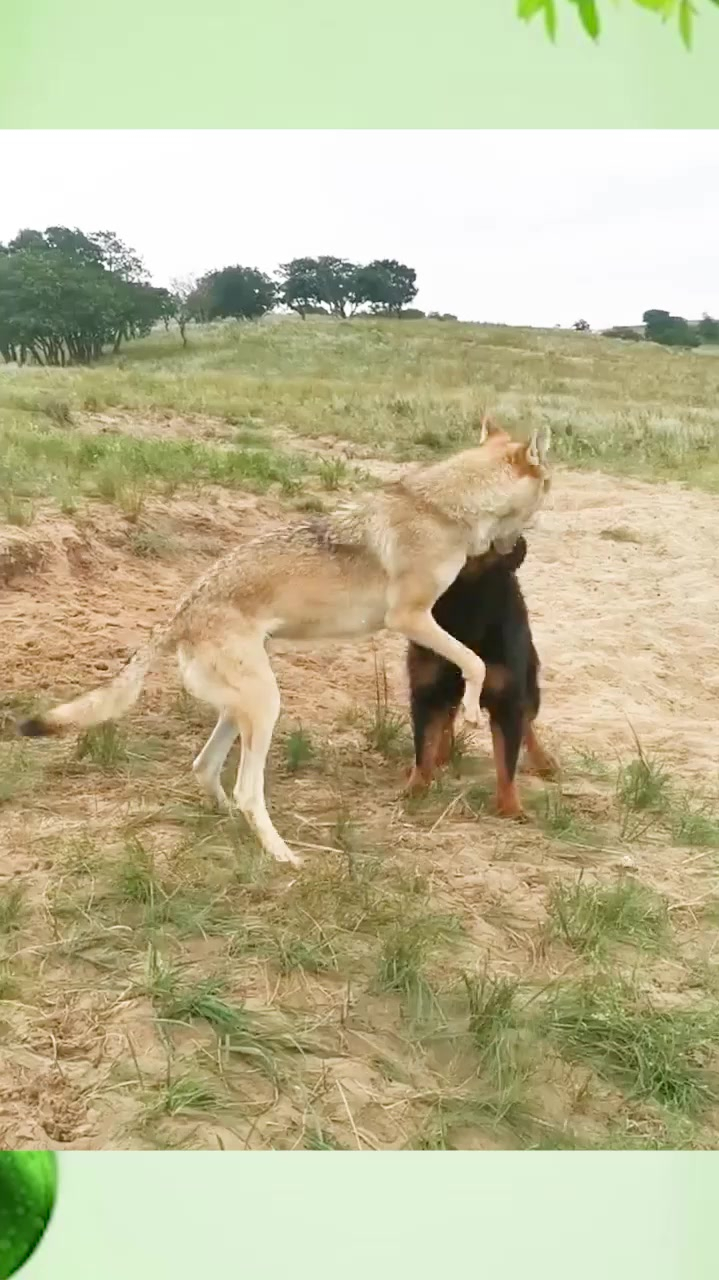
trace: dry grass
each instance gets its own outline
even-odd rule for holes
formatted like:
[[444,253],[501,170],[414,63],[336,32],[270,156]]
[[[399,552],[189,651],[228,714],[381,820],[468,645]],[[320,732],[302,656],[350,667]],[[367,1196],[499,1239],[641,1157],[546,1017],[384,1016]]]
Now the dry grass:
[[[559,456],[572,465],[719,487],[717,368],[713,356],[615,344],[591,337],[472,326],[362,321],[349,324],[281,322],[193,331],[187,351],[161,333],[94,370],[8,370],[0,382],[0,564],[9,566],[2,606],[9,683],[0,703],[0,839],[6,852],[0,880],[0,1019],[9,1049],[0,1102],[11,1143],[43,1146],[361,1149],[712,1147],[719,1141],[715,1081],[718,821],[711,771],[697,772],[658,740],[625,734],[618,757],[610,726],[595,734],[591,684],[578,719],[571,674],[547,661],[548,723],[562,729],[565,772],[556,786],[522,780],[533,822],[523,827],[494,819],[488,749],[462,737],[451,768],[424,799],[405,802],[400,792],[411,753],[400,646],[373,644],[281,660],[286,713],[274,743],[268,786],[277,824],[308,856],[301,875],[268,863],[241,822],[207,812],[195,792],[188,765],[211,719],[161,673],[129,721],[66,743],[17,745],[12,723],[40,697],[60,695],[103,677],[216,552],[295,505],[316,510],[350,484],[369,483],[398,459],[428,457],[473,439],[485,403],[510,423],[551,422]],[[643,557],[647,528],[624,509],[597,528],[596,556]],[[545,614],[562,609],[544,583],[538,547],[535,577]]]

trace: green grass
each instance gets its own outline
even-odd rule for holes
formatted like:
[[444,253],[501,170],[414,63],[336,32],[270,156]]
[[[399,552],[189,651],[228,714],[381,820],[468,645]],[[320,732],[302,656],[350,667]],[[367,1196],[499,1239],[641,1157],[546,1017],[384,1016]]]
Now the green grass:
[[628,841],[637,840],[653,827],[660,827],[669,833],[674,844],[712,848],[719,847],[719,820],[715,801],[689,793],[677,786],[669,771],[659,757],[648,754],[637,740],[635,757],[620,767],[616,778],[616,799],[621,837]]
[[311,461],[276,449],[223,447],[196,440],[137,438],[123,434],[103,435],[70,430],[60,431],[0,414],[0,515],[19,523],[28,523],[36,500],[52,498],[64,509],[71,510],[80,498],[97,498],[116,505],[133,521],[138,521],[145,498],[155,493],[169,496],[181,489],[213,485],[262,493],[275,486],[285,493],[296,493],[313,471]]
[[682,796],[673,806],[670,815],[671,836],[675,844],[698,847],[719,848],[719,817],[713,807],[707,802],[698,801],[688,796]]
[[335,971],[339,968],[338,952],[331,939],[319,928],[315,932],[302,936],[293,935],[288,931],[277,932],[273,940],[273,947],[269,954],[276,962],[281,973],[285,975],[294,972],[321,973]]
[[314,761],[317,754],[315,746],[308,731],[300,725],[287,734],[284,741],[285,765],[289,772],[295,773]]
[[306,1150],[322,1151],[347,1149],[344,1145],[335,1138],[329,1130],[319,1125],[315,1125],[306,1131],[303,1145]]
[[464,975],[463,980],[465,986],[468,1006],[468,1031],[472,1041],[483,1057],[493,1054],[508,1031],[515,1026],[517,1018],[516,1004],[519,990],[519,983],[513,979],[490,977],[486,972],[479,977]]
[[119,768],[128,762],[128,755],[125,731],[112,721],[87,729],[79,738],[75,750],[76,761],[87,763],[103,771],[109,772]]
[[648,996],[620,980],[595,978],[560,986],[545,1012],[544,1028],[568,1060],[589,1063],[600,1076],[622,1088],[630,1099],[654,1102],[692,1115],[716,1100],[716,1081],[709,1067],[716,1052],[719,1021],[715,1008],[706,1011],[655,1007]]
[[659,813],[667,807],[670,778],[666,769],[659,759],[647,756],[640,747],[637,757],[621,767],[617,778],[617,795],[620,807],[628,812],[651,813]]
[[584,884],[581,880],[571,885],[556,883],[551,890],[548,907],[548,931],[550,938],[560,938],[579,953],[594,956],[603,954],[611,943],[624,943],[648,950],[656,950],[669,939],[669,921],[666,902],[645,886],[628,878],[609,886]]
[[162,1114],[173,1116],[191,1116],[200,1113],[216,1113],[222,1109],[222,1100],[218,1090],[212,1081],[187,1075],[182,1075],[176,1079],[168,1082],[148,1100],[148,1110],[151,1115]]
[[4,883],[0,888],[0,934],[8,934],[20,930],[28,915],[28,909],[25,888],[23,884],[10,884]]
[[397,994],[401,997],[406,1012],[414,1022],[419,1023],[438,1017],[442,1019],[441,1007],[433,981],[428,975],[428,965],[442,944],[457,938],[460,931],[457,920],[423,913],[414,919],[400,920],[388,929],[380,953],[377,978],[380,989]]
[[391,760],[407,755],[410,747],[409,728],[406,716],[395,709],[391,701],[388,678],[385,666],[378,664],[375,656],[375,693],[373,709],[364,722],[364,732],[367,745],[370,749]]
[[[26,743],[8,742],[0,741],[0,807],[32,797],[41,780],[41,762],[36,751],[28,750]],[[14,716],[10,722],[14,731]]]
[[422,1128],[407,1144],[411,1149],[423,1151],[448,1151],[466,1149],[464,1134],[469,1133],[483,1145],[482,1138],[492,1138],[492,1146],[499,1138],[502,1145],[510,1148],[528,1145],[527,1134],[533,1129],[533,1118],[528,1108],[523,1085],[516,1081],[499,1089],[479,1085],[455,1095],[438,1096],[430,1108]]
[[590,841],[595,838],[595,833],[590,830],[582,816],[575,811],[561,785],[547,787],[535,797],[527,796],[527,807],[534,811],[541,826],[547,834],[556,839],[568,842],[577,841]]
[[[668,352],[652,344],[621,345],[595,336],[447,322],[402,322],[369,318],[341,324],[319,319],[193,328],[186,351],[175,334],[155,333],[93,369],[24,370],[4,380],[0,393],[0,430],[8,436],[3,454],[13,453],[12,476],[20,461],[30,473],[26,435],[29,421],[52,428],[54,464],[64,479],[80,478],[92,487],[99,463],[79,468],[59,450],[58,439],[65,439],[71,455],[79,438],[71,426],[81,414],[120,409],[141,416],[210,416],[236,425],[244,432],[281,427],[308,437],[337,437],[395,457],[429,457],[476,442],[482,411],[488,404],[507,425],[523,430],[542,420],[553,428],[553,454],[561,461],[655,478],[681,479],[715,493],[719,488],[719,412],[715,397],[716,360],[690,352]],[[109,436],[100,438],[109,455],[120,451],[118,484],[137,467],[137,455],[168,448],[163,465],[169,482],[186,483],[193,470],[197,481],[219,470],[219,483],[237,483],[237,467],[210,461],[208,450],[194,443],[172,453],[178,442],[135,441],[136,451]],[[343,462],[323,463],[322,481],[330,490],[347,480]],[[266,486],[269,462],[263,450],[264,463],[247,464],[247,482]],[[279,483],[295,481],[299,473],[276,460],[271,467]]]

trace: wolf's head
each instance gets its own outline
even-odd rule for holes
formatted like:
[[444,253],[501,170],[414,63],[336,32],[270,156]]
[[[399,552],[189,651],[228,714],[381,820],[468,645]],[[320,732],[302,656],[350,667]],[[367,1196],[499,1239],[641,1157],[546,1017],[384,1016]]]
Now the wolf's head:
[[547,458],[551,438],[548,426],[539,427],[533,431],[528,441],[518,442],[503,428],[497,425],[488,415],[484,415],[481,424],[479,444],[511,468],[519,478],[527,478],[536,482],[543,497],[550,487],[550,475],[547,465]]
[[517,441],[504,429],[497,425],[486,415],[482,420],[479,449],[486,454],[489,473],[497,475],[499,488],[503,493],[504,515],[497,521],[492,542],[495,551],[501,555],[510,555],[513,551],[520,531],[530,528],[550,489],[551,479],[547,461],[550,439],[549,429],[545,427],[536,429],[527,441]]

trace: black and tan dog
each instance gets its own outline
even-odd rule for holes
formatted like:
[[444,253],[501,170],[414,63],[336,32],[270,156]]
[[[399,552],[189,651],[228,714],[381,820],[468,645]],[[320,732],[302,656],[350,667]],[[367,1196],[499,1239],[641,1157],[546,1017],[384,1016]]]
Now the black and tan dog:
[[[437,601],[432,612],[439,625],[478,655],[487,668],[478,705],[489,714],[497,785],[497,812],[503,816],[519,818],[524,816],[515,781],[520,748],[524,742],[531,771],[548,778],[558,771],[553,757],[540,745],[533,726],[540,708],[539,659],[534,645],[527,609],[516,574],[526,555],[526,542],[521,536],[509,554],[490,553],[469,559],[457,578]],[[407,653],[415,759],[409,782],[410,791],[417,792],[429,785],[437,767],[447,764],[453,747],[455,720],[465,693],[465,680],[456,665],[412,642]]]

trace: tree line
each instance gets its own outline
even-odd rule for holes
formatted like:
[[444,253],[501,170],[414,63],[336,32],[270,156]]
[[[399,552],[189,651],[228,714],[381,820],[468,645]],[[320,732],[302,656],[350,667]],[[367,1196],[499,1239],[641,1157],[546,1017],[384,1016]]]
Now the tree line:
[[[643,329],[626,326],[615,326],[602,331],[602,336],[629,341],[651,341],[661,345],[688,348],[695,348],[705,344],[719,344],[719,321],[706,313],[696,324],[692,324],[685,318],[660,309],[649,309],[643,313]],[[581,331],[589,328],[587,322],[583,320],[575,323],[574,328]]]
[[169,289],[153,286],[141,259],[112,232],[85,233],[76,228],[50,227],[43,232],[26,228],[0,249],[0,352],[5,360],[52,365],[90,363],[110,347],[117,352],[124,341],[145,335],[156,323],[176,321],[185,344],[188,324],[228,318],[257,319],[278,307],[286,307],[304,318],[315,313],[346,319],[360,312],[418,318],[425,314],[409,306],[417,294],[416,270],[394,259],[378,259],[362,265],[335,256],[301,257],[280,266],[275,277],[250,266],[232,265],[192,278],[173,280]]
[[[230,318],[256,320],[280,306],[303,317],[319,314],[345,320],[359,313],[424,319],[425,313],[410,306],[417,294],[416,270],[392,258],[357,264],[335,256],[301,257],[280,265],[274,277],[252,267],[233,265],[196,277],[173,280],[169,289],[153,285],[139,256],[110,231],[88,233],[65,227],[48,227],[44,232],[26,228],[0,249],[0,355],[9,362],[61,365],[95,362],[108,348],[118,352],[123,342],[146,335],[158,322],[175,322],[186,345],[188,324]],[[644,339],[666,345],[690,347],[719,342],[719,322],[706,314],[697,325],[663,310],[649,310],[643,315],[644,330],[620,326],[602,331],[605,336],[636,341]],[[429,312],[427,318],[455,320],[449,313]],[[589,324],[584,318],[573,325],[577,331],[589,331]]]
[[160,317],[171,310],[170,291],[153,286],[139,257],[112,232],[104,231],[88,235],[76,229],[49,227],[43,232],[25,228],[6,245],[0,245],[0,352],[5,360],[52,365],[93,362],[110,344],[116,351],[124,340],[146,334]]

